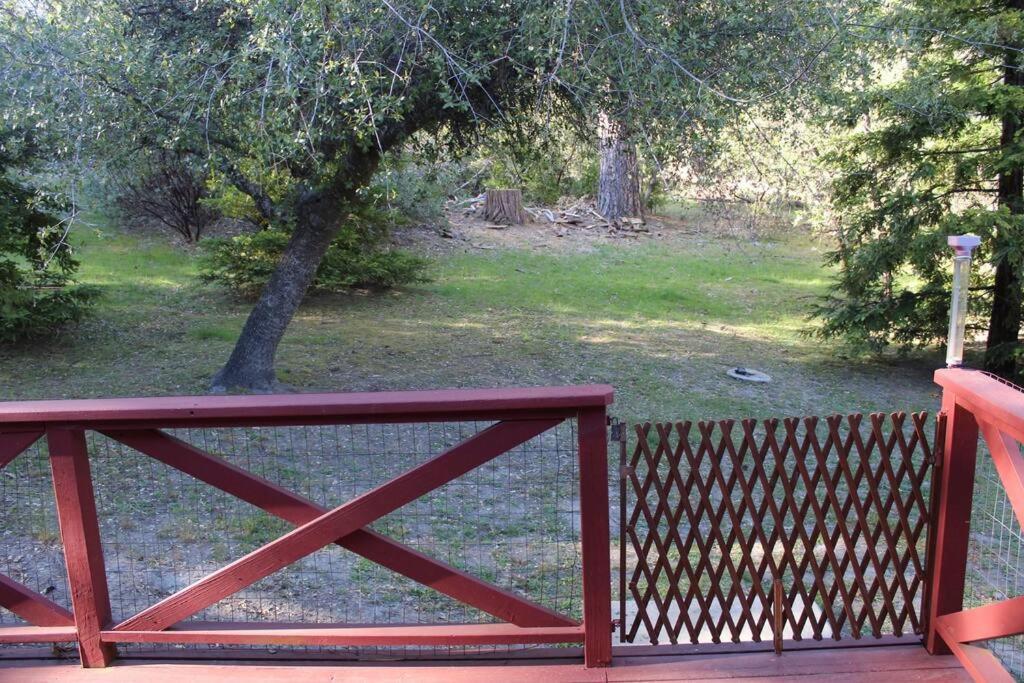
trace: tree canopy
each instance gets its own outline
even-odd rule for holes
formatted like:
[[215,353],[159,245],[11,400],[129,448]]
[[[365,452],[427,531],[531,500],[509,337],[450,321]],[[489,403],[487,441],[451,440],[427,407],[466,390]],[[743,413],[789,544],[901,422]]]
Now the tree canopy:
[[490,132],[557,115],[593,130],[599,111],[633,123],[646,140],[710,140],[733,107],[776,104],[818,78],[832,76],[833,58],[842,48],[838,28],[856,8],[850,3],[821,0],[676,2],[672,1],[426,0],[70,0],[22,4],[4,11],[0,39],[16,68],[2,82],[10,102],[26,103],[7,115],[14,122],[36,121],[51,136],[100,164],[122,164],[125,157],[164,149],[199,160],[247,196],[266,221],[291,233],[290,239],[229,360],[213,382],[216,388],[272,389],[274,382],[273,358],[280,339],[309,286],[327,247],[360,202],[384,155],[416,136],[426,136],[457,149]]

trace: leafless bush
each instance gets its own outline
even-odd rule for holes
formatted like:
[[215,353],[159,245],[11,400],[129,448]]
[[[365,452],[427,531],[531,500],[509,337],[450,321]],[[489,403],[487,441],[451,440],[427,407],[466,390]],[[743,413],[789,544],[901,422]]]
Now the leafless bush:
[[153,221],[176,232],[189,244],[198,242],[203,232],[218,215],[203,203],[207,193],[201,177],[181,159],[172,155],[161,155],[144,167],[143,172],[135,178],[127,179],[120,184],[118,204],[123,216],[130,220],[142,220]]

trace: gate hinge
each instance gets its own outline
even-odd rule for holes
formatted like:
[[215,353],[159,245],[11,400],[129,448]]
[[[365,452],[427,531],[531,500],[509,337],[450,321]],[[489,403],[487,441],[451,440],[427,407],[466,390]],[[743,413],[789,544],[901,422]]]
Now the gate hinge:
[[625,442],[625,423],[624,423],[613,417],[609,422],[610,427],[609,436],[609,440],[613,442]]

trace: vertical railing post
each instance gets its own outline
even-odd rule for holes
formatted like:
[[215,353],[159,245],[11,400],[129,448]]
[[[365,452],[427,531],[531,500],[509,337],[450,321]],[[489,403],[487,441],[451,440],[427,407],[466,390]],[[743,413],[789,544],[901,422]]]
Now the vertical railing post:
[[578,414],[578,450],[580,473],[580,502],[583,604],[585,636],[584,646],[585,666],[590,667],[608,666],[611,662],[612,621],[611,616],[611,591],[607,432],[607,420],[605,408],[583,409]]
[[925,641],[926,647],[931,654],[948,654],[950,650],[936,631],[936,617],[962,610],[966,573],[969,533],[979,429],[974,416],[968,409],[957,403],[955,393],[947,389],[943,392],[942,409],[946,416],[946,428],[943,457],[939,463],[938,490],[932,493],[939,496],[937,511],[932,523],[934,527],[934,557],[929,558],[927,631]]
[[47,437],[61,538],[63,544],[81,660],[84,667],[105,667],[115,655],[113,647],[100,641],[100,633],[110,620],[110,603],[101,545],[85,435],[81,429],[47,429]]

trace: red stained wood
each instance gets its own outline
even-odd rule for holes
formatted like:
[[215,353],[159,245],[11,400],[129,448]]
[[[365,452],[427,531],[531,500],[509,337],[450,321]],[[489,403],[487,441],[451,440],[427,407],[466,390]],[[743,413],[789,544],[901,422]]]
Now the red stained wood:
[[[996,468],[1018,520],[1024,525],[1024,462],[1018,445],[1024,438],[1024,390],[983,373],[960,370],[936,371],[936,382],[943,386],[943,410],[955,413],[947,428],[947,447],[937,523],[936,562],[930,594],[932,602],[927,643],[930,651],[952,650],[975,681],[1000,682],[1014,680],[988,649],[964,643],[1024,633],[1024,596],[968,610],[962,610],[967,538],[979,426],[984,435]],[[950,481],[968,467],[963,480]],[[951,539],[944,554],[943,538]]]
[[77,638],[77,631],[74,625],[68,626],[0,626],[0,643],[38,643],[61,642],[74,642]]
[[941,616],[938,620],[938,626],[942,632],[943,638],[948,642],[953,641],[960,643],[998,638],[1024,633],[1024,595],[987,605]]
[[1024,529],[1024,457],[1016,440],[1000,431],[995,425],[984,421],[980,421],[980,427],[987,443],[997,472],[1019,523]]
[[[164,629],[331,543],[351,533],[556,425],[560,420],[504,422],[491,426],[425,463],[287,533],[280,538],[241,558],[118,625],[115,630],[123,631]],[[605,486],[605,523],[604,544],[607,563],[607,495]],[[608,593],[610,577],[605,575],[604,592]],[[604,602],[606,611],[610,611],[610,596]]]
[[262,645],[340,645],[363,646],[411,645],[462,645],[552,643],[582,642],[583,626],[526,628],[503,624],[388,625],[378,626],[285,624],[238,622],[188,622],[163,631],[138,631],[118,630],[106,631],[101,635],[105,642],[249,644]]
[[606,417],[605,408],[582,410],[578,416],[578,454],[580,465],[580,497],[582,576],[586,638],[584,643],[585,661],[588,667],[609,666],[612,658],[611,641],[613,627],[611,615],[611,589],[609,531],[608,459]]
[[69,611],[40,594],[15,581],[4,575],[0,574],[0,606],[4,607],[35,626],[74,626],[74,618]]
[[0,468],[2,468],[27,449],[37,441],[42,435],[42,430],[26,432],[6,432],[0,433]]
[[[951,651],[936,629],[936,621],[939,616],[962,610],[963,598],[978,439],[978,425],[973,414],[959,402],[952,390],[946,389],[943,394],[942,409],[946,416],[946,432],[944,440],[944,451],[939,472],[938,508],[934,522],[934,556],[929,561],[931,567],[926,641],[926,646],[932,654],[946,654]],[[942,372],[936,372],[936,382]],[[988,378],[993,385],[998,383]]]
[[81,430],[49,429],[47,434],[56,504],[83,667],[105,667],[114,654],[113,648],[100,642],[100,632],[110,620],[110,606],[85,437]]
[[969,674],[976,683],[1015,683],[1015,679],[1005,670],[999,661],[990,650],[982,647],[957,643],[947,640],[953,652]]
[[937,370],[934,375],[934,381],[944,388],[944,399],[946,394],[954,394],[956,402],[966,407],[976,415],[983,416],[986,421],[995,422],[1001,430],[1009,434],[1019,441],[1024,443],[1024,402],[1018,389],[979,371],[958,368]]
[[106,683],[201,683],[240,680],[267,683],[323,683],[397,681],[413,683],[485,681],[489,683],[534,681],[617,682],[640,681],[750,681],[773,682],[786,681],[875,682],[879,683],[924,681],[964,683],[970,677],[953,657],[929,657],[919,645],[892,647],[864,647],[855,652],[828,650],[786,653],[779,658],[771,653],[681,656],[629,656],[633,648],[619,648],[614,668],[584,669],[579,656],[483,660],[475,658],[457,662],[351,662],[343,664],[298,665],[281,663],[175,663],[167,661],[123,662],[102,672],[83,670],[69,663],[20,662],[0,663],[0,679],[29,683],[78,683],[100,679]]
[[[540,626],[575,626],[573,620],[515,594],[492,585],[369,529],[361,529],[335,541],[339,545],[368,559],[473,607],[521,627]],[[295,525],[308,523],[325,513],[327,509],[176,438],[155,430],[136,431],[105,431],[108,436]]]
[[89,423],[130,426],[134,423],[164,426],[185,424],[200,425],[205,423],[254,425],[269,420],[288,420],[295,424],[313,424],[319,417],[325,421],[341,422],[365,420],[382,423],[394,419],[410,422],[491,415],[497,418],[520,411],[552,411],[571,416],[580,407],[606,406],[612,402],[613,389],[605,384],[563,387],[486,389],[330,394],[310,394],[97,399],[83,400],[0,402],[0,424],[65,423],[93,426]]

